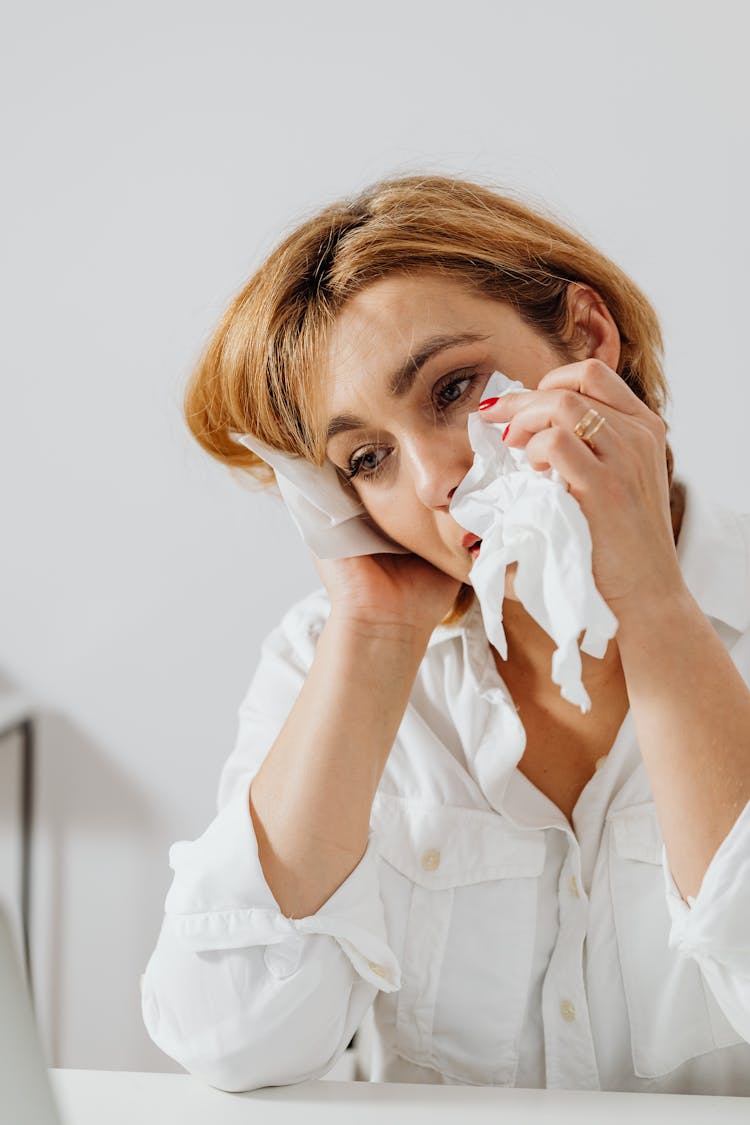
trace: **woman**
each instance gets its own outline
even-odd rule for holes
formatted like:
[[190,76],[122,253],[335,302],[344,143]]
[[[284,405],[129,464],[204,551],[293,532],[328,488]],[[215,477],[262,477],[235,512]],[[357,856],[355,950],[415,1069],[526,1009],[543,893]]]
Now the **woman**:
[[[673,478],[658,320],[644,295],[612,262],[566,226],[488,188],[444,176],[389,180],[312,216],[282,242],[229,307],[190,381],[185,410],[194,436],[213,457],[270,485],[270,468],[228,435],[239,430],[321,467],[329,458],[381,531],[410,552],[314,561],[324,586],[292,606],[266,640],[239,718],[238,741],[221,774],[217,816],[198,840],[174,844],[164,923],[142,982],[144,1020],[154,1041],[188,1070],[227,1091],[291,1083],[327,1074],[367,1016],[373,1020],[372,1080],[750,1095],[750,587],[750,516],[720,506]],[[590,524],[595,584],[620,624],[602,659],[581,655],[592,710],[583,715],[562,698],[549,675],[554,643],[516,600],[509,567],[503,616],[509,647],[506,661],[489,645],[468,575],[475,559],[447,508],[473,461],[466,420],[477,409],[540,469],[559,469]],[[497,369],[534,392],[481,403],[483,386]],[[575,426],[595,408],[596,436]]]

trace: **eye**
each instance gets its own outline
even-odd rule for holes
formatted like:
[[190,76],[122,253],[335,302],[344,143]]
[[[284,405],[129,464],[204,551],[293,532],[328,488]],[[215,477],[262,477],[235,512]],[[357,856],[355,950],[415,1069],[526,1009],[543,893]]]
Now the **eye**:
[[376,456],[377,450],[368,450],[358,456],[350,460],[350,471],[347,475],[350,480],[357,476],[364,480],[371,480],[379,474],[383,461],[378,462],[373,468],[362,470],[363,463]]
[[[471,382],[471,376],[463,376],[462,378],[454,379],[443,387],[438,393],[441,394],[448,392],[457,387],[462,383],[467,381]],[[463,396],[464,392],[460,392],[453,398],[449,397],[447,401],[447,405],[451,405],[455,402],[458,402]]]
[[[366,482],[373,480],[380,474],[385,458],[379,462],[370,470],[362,469],[363,462],[370,458],[375,456],[375,449],[365,447],[364,451],[360,451],[350,459],[348,470],[342,470],[346,478],[350,481],[356,478]],[[479,373],[472,369],[458,374],[454,372],[452,377],[448,377],[449,381],[438,386],[436,393],[437,398],[464,383],[468,384],[471,389],[479,377]],[[439,413],[444,414],[454,406],[470,396],[469,389],[465,389],[452,398],[439,400],[443,403],[439,408]]]

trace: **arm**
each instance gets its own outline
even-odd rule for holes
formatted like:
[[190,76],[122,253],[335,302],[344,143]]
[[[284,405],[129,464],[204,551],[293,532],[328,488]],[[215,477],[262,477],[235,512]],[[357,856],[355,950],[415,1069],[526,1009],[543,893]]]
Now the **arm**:
[[[309,672],[299,659],[300,634],[290,642],[281,628],[264,643],[263,657],[243,706],[237,749],[231,757],[232,790],[216,818],[198,840],[174,843],[169,856],[175,875],[167,897],[162,929],[142,981],[142,1008],[147,1030],[158,1046],[188,1070],[221,1089],[238,1091],[302,1081],[325,1074],[344,1050],[379,990],[392,991],[400,987],[400,967],[388,945],[379,882],[379,861],[368,830],[372,800],[398,728],[422,654],[395,636],[363,636],[330,619],[319,638]],[[258,835],[248,790],[259,780]]]
[[377,635],[330,617],[320,638],[313,667],[281,733],[250,787],[250,806],[263,871],[281,911],[292,918],[314,913],[352,871],[365,851],[374,796],[404,712],[427,643],[399,631]]
[[624,614],[620,611],[617,639],[643,760],[650,782],[672,872],[682,897],[696,897],[710,862],[750,798],[750,691],[723,643],[686,587],[654,602],[643,601]]
[[664,842],[662,854],[666,903],[671,921],[668,945],[697,962],[705,981],[733,1028],[750,1043],[750,946],[748,942],[748,907],[750,892],[750,691],[714,628],[688,593],[645,606],[636,614],[621,616],[620,649],[644,763],[651,783]]

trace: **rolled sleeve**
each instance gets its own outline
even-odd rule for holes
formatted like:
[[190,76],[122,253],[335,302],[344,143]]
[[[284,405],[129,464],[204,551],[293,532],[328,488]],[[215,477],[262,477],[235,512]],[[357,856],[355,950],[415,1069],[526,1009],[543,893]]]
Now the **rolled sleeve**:
[[670,868],[665,846],[661,845],[667,904],[671,919],[669,946],[696,960],[708,985],[727,1018],[743,1038],[750,1042],[750,802],[748,802],[713,857],[706,871],[697,896],[682,898]]
[[237,785],[233,795],[202,836],[194,841],[182,841],[172,845],[168,858],[175,875],[165,902],[165,912],[176,938],[187,948],[195,952],[256,946],[266,946],[265,963],[274,976],[288,976],[298,970],[301,951],[307,935],[326,935],[336,941],[358,974],[377,988],[389,992],[401,988],[400,965],[388,944],[378,874],[379,860],[374,834],[370,831],[366,851],[353,871],[314,914],[301,918],[289,918],[282,913],[268,885],[259,860],[257,842],[248,805],[249,778]]
[[395,991],[401,986],[401,968],[388,943],[379,880],[379,860],[372,832],[360,862],[314,915],[289,919],[280,910],[263,875],[247,798],[250,779],[240,784],[200,838],[171,845],[169,858],[175,875],[167,896],[161,931],[141,982],[141,1009],[146,1029],[157,1046],[191,1073],[223,1091],[241,1091],[320,1078],[340,1059],[379,991]]

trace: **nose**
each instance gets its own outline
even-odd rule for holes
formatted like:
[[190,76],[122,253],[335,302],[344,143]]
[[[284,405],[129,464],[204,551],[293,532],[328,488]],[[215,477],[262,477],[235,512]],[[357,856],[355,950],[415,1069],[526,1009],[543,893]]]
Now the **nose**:
[[412,434],[402,442],[402,456],[405,460],[407,470],[412,478],[416,495],[427,508],[447,508],[460,482],[469,470],[473,460],[468,439],[464,442],[466,449],[458,447],[457,436],[434,430],[423,434]]

